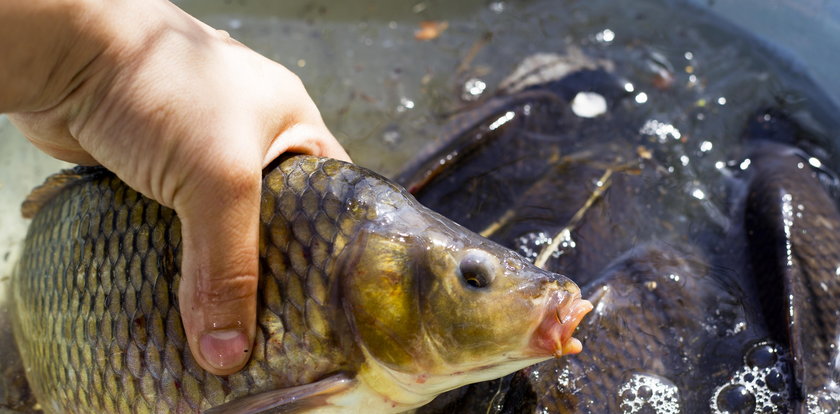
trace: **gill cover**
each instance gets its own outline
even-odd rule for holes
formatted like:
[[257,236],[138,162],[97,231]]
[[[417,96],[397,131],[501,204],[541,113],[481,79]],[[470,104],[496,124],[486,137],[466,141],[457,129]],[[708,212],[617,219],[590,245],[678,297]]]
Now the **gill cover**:
[[446,226],[435,226],[435,231],[426,230],[415,234],[383,231],[379,227],[362,229],[354,242],[349,243],[342,260],[342,283],[343,305],[359,342],[372,357],[390,369],[405,373],[445,374],[477,368],[512,359],[521,359],[532,335],[542,319],[549,290],[559,290],[557,276],[538,269],[508,250],[471,234],[466,237]]

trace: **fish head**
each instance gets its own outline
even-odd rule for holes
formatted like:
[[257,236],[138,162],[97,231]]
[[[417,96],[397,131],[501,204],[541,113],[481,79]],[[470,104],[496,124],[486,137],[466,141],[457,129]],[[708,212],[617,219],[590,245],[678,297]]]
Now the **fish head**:
[[593,306],[581,298],[579,288],[568,278],[537,268],[521,256],[434,213],[428,212],[412,219],[366,227],[346,248],[342,276],[343,306],[357,341],[367,357],[368,365],[375,366],[396,381],[417,387],[422,383],[428,393],[437,393],[469,383],[500,377],[521,368],[552,357],[580,352],[581,344],[571,335],[583,317]]

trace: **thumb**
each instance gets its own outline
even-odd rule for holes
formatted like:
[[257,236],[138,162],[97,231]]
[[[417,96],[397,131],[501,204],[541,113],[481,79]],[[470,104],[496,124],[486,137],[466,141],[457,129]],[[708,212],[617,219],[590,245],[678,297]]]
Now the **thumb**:
[[250,171],[243,168],[237,172],[230,170],[211,172],[199,184],[191,183],[192,193],[186,194],[181,205],[176,202],[175,208],[182,222],[183,252],[179,292],[180,310],[190,348],[195,359],[206,370],[217,375],[228,375],[241,369],[249,359],[255,332],[256,296],[258,277],[258,248],[260,188],[261,184],[259,167]]

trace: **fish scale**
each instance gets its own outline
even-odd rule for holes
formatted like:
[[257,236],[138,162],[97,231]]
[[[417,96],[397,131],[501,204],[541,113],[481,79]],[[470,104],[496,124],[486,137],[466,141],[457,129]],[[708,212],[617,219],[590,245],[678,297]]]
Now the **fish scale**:
[[[31,382],[47,411],[68,412],[195,412],[280,383],[304,383],[348,366],[358,355],[337,337],[326,308],[326,272],[332,265],[332,253],[342,248],[355,226],[333,224],[363,213],[363,207],[339,213],[341,193],[322,196],[312,183],[329,179],[347,192],[393,190],[372,186],[356,190],[362,174],[312,157],[271,174],[265,181],[261,214],[265,229],[260,240],[261,265],[274,277],[261,277],[259,301],[265,305],[258,317],[260,327],[250,363],[238,374],[223,378],[208,374],[195,363],[187,347],[175,294],[179,281],[177,265],[181,256],[180,223],[172,211],[139,195],[110,174],[98,174],[61,192],[33,221],[19,272],[36,277],[16,278],[14,292],[21,319],[17,326],[25,360],[29,360]],[[289,222],[286,226],[273,225],[278,220]]]
[[[840,333],[840,311],[836,308],[840,298],[840,276],[836,273],[840,264],[840,214],[835,203],[817,177],[818,172],[807,165],[805,155],[795,148],[772,142],[759,141],[750,155],[754,175],[747,200],[747,220],[756,229],[749,234],[753,245],[753,261],[759,286],[764,290],[764,306],[784,323],[778,325],[776,334],[782,342],[789,342],[794,363],[794,375],[802,400],[796,410],[810,410],[817,413],[816,405],[822,398],[822,412],[834,412],[840,408],[840,388],[836,385],[840,374],[837,344]],[[783,294],[768,294],[773,289],[782,290]]]

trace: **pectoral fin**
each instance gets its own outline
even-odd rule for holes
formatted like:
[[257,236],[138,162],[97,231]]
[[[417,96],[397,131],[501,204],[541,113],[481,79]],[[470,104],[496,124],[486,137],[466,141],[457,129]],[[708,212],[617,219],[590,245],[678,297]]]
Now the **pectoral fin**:
[[290,388],[274,390],[244,397],[206,410],[203,414],[254,414],[278,408],[280,413],[295,413],[302,412],[329,404],[328,399],[332,396],[339,394],[353,387],[356,382],[351,376],[344,373],[340,373],[309,384]]

